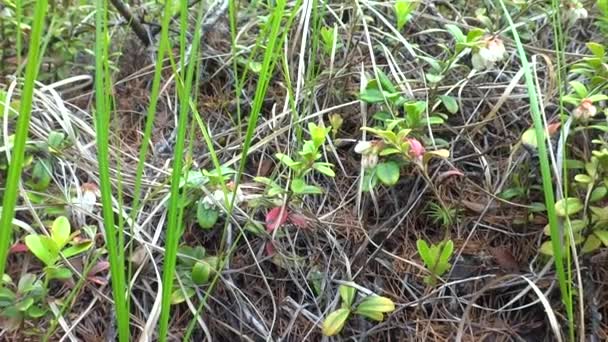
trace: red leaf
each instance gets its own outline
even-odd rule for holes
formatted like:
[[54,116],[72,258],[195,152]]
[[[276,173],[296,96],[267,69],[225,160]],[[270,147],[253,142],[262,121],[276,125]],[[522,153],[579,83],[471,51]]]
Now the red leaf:
[[290,213],[289,215],[289,219],[291,223],[292,223],[298,227],[304,229],[308,227],[308,220],[306,216],[301,214],[294,213]]
[[28,252],[28,250],[27,246],[23,243],[17,243],[10,247],[9,253],[23,253]]
[[276,207],[272,209],[267,213],[265,221],[267,230],[269,232],[275,231],[274,230],[279,227],[287,221],[288,215],[287,209],[283,206],[284,207]]
[[273,256],[276,252],[274,245],[272,241],[268,241],[265,246],[265,248],[267,256]]
[[92,267],[91,268],[88,274],[89,277],[93,276],[104,271],[108,270],[110,266],[110,263],[107,261],[100,261]]
[[92,283],[102,286],[107,284],[107,280],[101,277],[95,276],[90,276],[86,278]]

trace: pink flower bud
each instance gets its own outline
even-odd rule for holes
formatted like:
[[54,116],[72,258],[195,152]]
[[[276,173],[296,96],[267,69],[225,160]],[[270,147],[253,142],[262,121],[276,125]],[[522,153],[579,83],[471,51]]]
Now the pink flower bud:
[[422,159],[423,156],[425,152],[425,149],[423,145],[417,139],[411,138],[407,139],[410,145],[410,148],[409,153],[410,157],[417,159]]

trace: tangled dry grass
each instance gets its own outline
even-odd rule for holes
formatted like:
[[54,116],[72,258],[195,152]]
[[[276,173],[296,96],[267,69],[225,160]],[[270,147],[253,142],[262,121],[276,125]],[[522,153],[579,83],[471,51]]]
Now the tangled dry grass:
[[[319,325],[338,300],[337,286],[348,279],[356,282],[361,292],[382,294],[397,303],[397,310],[379,325],[362,319],[351,319],[343,334],[344,339],[378,341],[451,341],[459,337],[464,341],[553,341],[555,337],[543,301],[551,303],[551,312],[562,319],[560,298],[551,264],[537,254],[546,222],[543,216],[530,217],[526,203],[512,203],[496,196],[510,184],[514,175],[540,177],[535,157],[522,148],[516,148],[522,132],[531,125],[521,67],[507,38],[509,58],[499,69],[470,73],[470,61],[464,60],[446,76],[440,87],[430,87],[425,81],[425,63],[413,57],[411,47],[440,59],[444,52],[438,44],[448,44],[450,35],[435,29],[449,23],[465,28],[472,28],[475,2],[422,2],[413,21],[400,33],[388,21],[390,7],[382,3],[363,1],[325,5],[327,24],[340,26],[340,47],[333,58],[309,53],[310,36],[305,35],[311,15],[303,9],[298,24],[288,37],[283,68],[296,79],[298,94],[288,94],[282,72],[272,78],[249,158],[244,188],[250,195],[260,194],[261,188],[252,177],[280,172],[271,155],[288,150],[296,140],[289,96],[295,100],[299,122],[327,120],[329,114],[339,113],[345,121],[324,157],[336,165],[337,175],[333,180],[316,179],[326,194],[308,198],[293,209],[306,216],[307,228],[285,226],[284,235],[275,240],[276,256],[265,255],[266,239],[246,234],[236,240],[248,219],[263,220],[264,209],[241,207],[231,222],[228,243],[235,251],[212,294],[200,288],[192,300],[172,308],[170,340],[180,340],[196,309],[196,301],[209,294],[204,314],[197,318],[193,340],[238,341],[280,340],[285,341],[323,340]],[[361,164],[353,149],[371,115],[371,109],[357,100],[363,74],[372,74],[377,67],[393,77],[407,97],[425,99],[431,91],[456,96],[460,110],[431,135],[448,142],[452,158],[433,165],[430,175],[438,190],[435,194],[417,173],[407,174],[397,186],[366,194],[360,191]],[[147,161],[142,196],[144,206],[127,233],[134,276],[130,279],[132,332],[135,340],[153,338],[158,315],[159,287],[170,168],[171,135],[177,114],[174,78],[165,78],[153,136],[153,149]],[[58,158],[61,167],[54,169],[53,181],[61,191],[46,194],[49,205],[69,205],[70,194],[86,182],[97,182],[92,111],[91,77],[84,75],[37,87],[31,130],[31,140],[44,140],[53,128],[66,132],[74,144]],[[116,163],[111,173],[129,204],[153,69],[149,55],[123,32],[118,76],[114,87],[116,108],[113,118],[112,155]],[[199,94],[199,108],[212,134],[216,151],[222,164],[233,165],[239,161],[243,127],[235,125],[234,75],[225,22],[207,36]],[[86,284],[60,322],[57,339],[100,341],[114,338],[112,293],[107,285]],[[547,16],[538,15],[519,24],[533,29],[525,47],[531,56],[548,119],[557,115],[556,84],[552,38]],[[600,340],[608,339],[608,302],[606,250],[582,263],[586,289],[585,307],[588,333]],[[440,285],[430,289],[422,280],[426,272],[416,251],[416,239],[439,241],[448,233],[457,245],[452,269]],[[183,233],[182,244],[204,246],[211,254],[219,248],[220,231],[206,232],[189,223]],[[594,26],[584,23],[571,30],[567,58],[577,58],[585,53],[584,43],[599,35]],[[458,220],[446,229],[427,216],[428,203],[440,201],[458,209]],[[255,13],[249,13],[239,24],[239,46],[245,51],[256,44]],[[190,157],[197,168],[212,168],[208,151],[196,132],[190,136]],[[40,220],[37,208],[28,204],[24,189],[18,218],[25,223]],[[26,339],[45,327],[44,322],[2,335],[5,340]],[[243,88],[241,98],[247,109],[257,81],[253,76]],[[18,273],[29,257],[13,255],[8,273]],[[103,222],[98,214],[79,215],[82,225]],[[540,192],[531,192],[530,202],[543,201]],[[52,289],[58,299],[65,290],[64,285]],[[312,67],[315,77],[305,77]],[[321,290],[313,290],[313,278]]]

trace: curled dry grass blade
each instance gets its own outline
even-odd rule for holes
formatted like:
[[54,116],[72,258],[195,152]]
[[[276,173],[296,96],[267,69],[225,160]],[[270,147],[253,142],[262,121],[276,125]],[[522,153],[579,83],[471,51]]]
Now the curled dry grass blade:
[[96,105],[95,112],[95,124],[102,210],[105,231],[106,245],[109,257],[111,278],[119,341],[125,342],[129,340],[129,314],[127,299],[124,266],[124,261],[121,256],[124,250],[124,241],[118,238],[115,225],[112,198],[112,183],[110,177],[109,146],[110,96],[108,92],[109,81],[108,64],[108,46],[109,38],[107,34],[107,3],[103,0],[96,0],[96,11],[95,78],[95,101]]
[[522,44],[512,19],[507,8],[502,0],[499,0],[504,14],[508,22],[515,41],[518,53],[524,72],[525,81],[530,103],[530,109],[535,129],[536,138],[538,143],[538,156],[540,163],[543,190],[549,223],[553,251],[556,270],[563,303],[566,307],[569,324],[569,332],[571,340],[574,340],[573,308],[571,291],[567,279],[566,270],[564,264],[564,249],[568,256],[568,250],[563,248],[563,241],[555,208],[555,198],[553,190],[553,184],[546,143],[544,121],[541,116],[538,97],[534,83],[534,78]]
[[19,191],[19,186],[26,143],[28,138],[28,131],[31,115],[34,86],[37,76],[40,57],[40,52],[39,48],[47,10],[48,0],[40,0],[36,2],[33,25],[29,43],[28,58],[23,89],[20,100],[19,115],[8,173],[2,206],[0,213],[0,275],[4,274],[6,261],[12,236],[12,222],[14,217],[17,198]]

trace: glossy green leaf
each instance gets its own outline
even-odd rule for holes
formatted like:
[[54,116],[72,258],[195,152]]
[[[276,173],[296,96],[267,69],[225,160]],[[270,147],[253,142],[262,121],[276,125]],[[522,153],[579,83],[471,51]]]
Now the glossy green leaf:
[[29,250],[31,252],[41,261],[48,266],[54,265],[58,258],[59,253],[59,249],[55,241],[50,238],[46,236],[38,235],[28,235],[25,239],[25,243]]
[[298,179],[293,179],[291,183],[291,189],[293,193],[302,195],[305,194],[321,194],[323,193],[322,189],[316,186],[308,185],[303,179],[297,178]]
[[447,110],[452,114],[454,114],[458,112],[458,103],[452,96],[442,95],[438,97],[442,100],[441,101]]
[[576,93],[581,99],[586,97],[588,92],[586,87],[581,82],[577,81],[572,81],[569,83],[570,85]]
[[350,310],[345,308],[341,308],[329,314],[323,323],[322,331],[325,336],[334,336],[341,332],[345,324],[348,319],[350,314]]
[[91,241],[87,241],[72,245],[66,248],[61,252],[66,259],[68,259],[72,257],[83,253],[88,250],[93,246],[93,242]]
[[584,254],[588,253],[593,252],[600,248],[602,241],[594,234],[590,234],[585,241],[581,250],[581,253]]
[[380,322],[384,320],[384,315],[382,312],[374,311],[369,311],[358,309],[354,312],[357,314],[365,317],[372,320]]
[[62,249],[70,240],[71,228],[69,220],[65,216],[61,216],[56,218],[53,223],[51,229],[51,236],[57,245],[58,249]]
[[40,318],[46,315],[47,311],[47,310],[43,308],[39,305],[32,305],[27,311],[27,315],[32,318]]
[[340,285],[339,287],[339,291],[341,298],[343,302],[346,306],[346,308],[350,308],[352,305],[354,301],[357,291],[355,288],[347,285]]
[[373,311],[377,312],[386,313],[391,312],[395,310],[395,304],[390,298],[374,295],[365,298],[357,307],[357,311],[361,310],[362,311]]
[[174,290],[171,294],[170,298],[170,302],[173,306],[174,305],[182,303],[186,301],[186,299],[191,298],[195,293],[195,289],[187,287],[183,290],[180,288],[174,289]]
[[193,267],[191,273],[192,281],[197,285],[201,285],[205,284],[209,281],[210,271],[211,273],[211,268],[209,264],[205,262],[196,262]]
[[31,297],[27,297],[16,303],[15,308],[19,311],[27,311],[34,303],[34,299]]
[[63,279],[61,280],[69,279],[72,277],[72,273],[68,268],[64,267],[49,266],[45,268],[45,269],[48,279]]
[[379,163],[376,167],[376,173],[379,180],[384,184],[388,186],[394,185],[399,181],[400,175],[400,170],[399,166],[396,162],[392,161],[387,161],[389,162]]
[[597,230],[592,233],[602,242],[602,244],[606,247],[608,247],[608,230]]
[[466,41],[466,37],[458,26],[452,24],[449,24],[445,25],[446,30],[450,33],[457,43],[465,43]]
[[331,167],[325,163],[314,163],[313,166],[314,169],[319,172],[329,177],[335,177],[335,173]]
[[573,215],[579,212],[583,209],[584,205],[582,201],[578,198],[569,197],[571,198],[560,199],[555,205],[555,209],[558,216],[564,217]]
[[539,250],[540,253],[549,256],[553,256],[553,251],[552,244],[550,240],[543,242],[540,247]]
[[219,212],[214,208],[210,207],[205,203],[202,200],[198,201],[196,214],[197,222],[201,228],[208,229],[212,229],[218,220],[219,216]]

